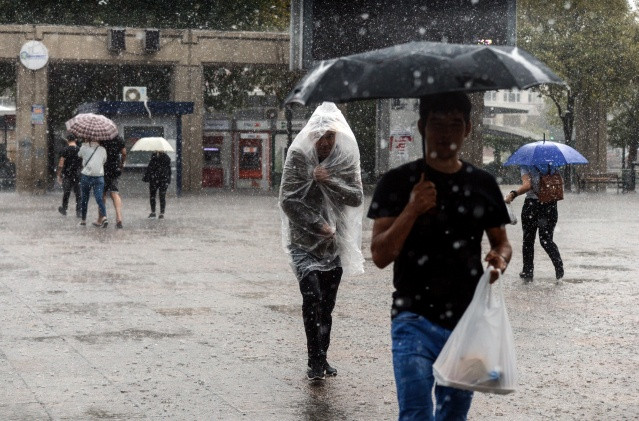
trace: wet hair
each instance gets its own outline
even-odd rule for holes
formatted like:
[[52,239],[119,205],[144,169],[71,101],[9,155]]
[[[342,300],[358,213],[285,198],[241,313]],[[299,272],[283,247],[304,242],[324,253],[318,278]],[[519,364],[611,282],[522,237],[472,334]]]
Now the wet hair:
[[420,118],[424,124],[427,120],[428,116],[431,112],[438,113],[461,112],[463,115],[466,122],[470,122],[470,114],[472,106],[469,98],[467,94],[463,92],[452,92],[448,93],[444,93],[428,95],[420,98],[419,112]]
[[66,138],[66,140],[67,142],[78,141],[78,137],[72,133],[69,133]]

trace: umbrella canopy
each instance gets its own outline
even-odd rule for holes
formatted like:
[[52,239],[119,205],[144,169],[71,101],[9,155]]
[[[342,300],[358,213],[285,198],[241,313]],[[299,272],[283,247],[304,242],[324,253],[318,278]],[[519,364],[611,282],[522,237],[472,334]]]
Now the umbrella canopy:
[[562,80],[545,65],[527,52],[516,47],[454,44],[427,42],[413,42],[321,62],[307,74],[287,97],[285,103],[298,103],[303,105],[325,101],[340,102],[369,99],[394,98],[416,98],[435,93],[462,91],[468,92],[516,88],[523,89],[538,85],[550,83],[563,84]]
[[535,166],[544,166],[548,165],[558,167],[570,164],[588,164],[587,159],[576,150],[568,145],[549,141],[539,141],[523,145],[517,151],[513,153],[503,165],[506,166],[516,165]]
[[68,120],[65,124],[67,131],[80,138],[93,140],[96,141],[101,141],[113,139],[118,135],[118,129],[115,123],[108,118],[102,115],[90,113],[82,113]]
[[162,137],[143,137],[136,142],[131,149],[131,151],[136,151],[169,152],[173,152],[174,150],[167,140]]

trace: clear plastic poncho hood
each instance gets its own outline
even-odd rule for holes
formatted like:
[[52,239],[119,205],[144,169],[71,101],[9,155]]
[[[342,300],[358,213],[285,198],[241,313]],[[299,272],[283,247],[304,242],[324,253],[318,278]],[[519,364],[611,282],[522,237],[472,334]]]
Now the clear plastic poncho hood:
[[[334,103],[324,102],[314,111],[307,124],[295,138],[287,152],[280,190],[280,207],[282,211],[282,243],[291,256],[293,267],[300,280],[313,270],[329,270],[341,264],[345,274],[363,273],[363,257],[361,251],[361,240],[363,205],[363,192],[361,178],[359,149],[353,133],[341,112]],[[328,132],[335,132],[335,141],[331,150],[318,153],[318,141]],[[316,175],[316,167],[324,168],[326,177]],[[327,155],[322,160],[320,154]]]

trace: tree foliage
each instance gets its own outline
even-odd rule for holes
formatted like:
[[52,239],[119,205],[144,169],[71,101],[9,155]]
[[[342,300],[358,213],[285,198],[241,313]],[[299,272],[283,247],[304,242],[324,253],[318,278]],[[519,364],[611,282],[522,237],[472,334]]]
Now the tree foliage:
[[622,100],[628,91],[628,84],[639,72],[639,50],[637,46],[639,39],[637,24],[626,0],[595,1],[591,0],[570,0],[559,2],[540,2],[536,0],[518,0],[518,45],[542,60],[567,83],[567,87],[542,87],[539,92],[552,100],[563,123],[565,139],[569,144],[572,137],[576,98],[600,102],[610,106]]
[[279,66],[247,65],[222,65],[220,66],[207,66],[204,71],[205,87],[205,96],[204,100],[206,108],[212,108],[218,111],[228,112],[247,107],[249,103],[248,98],[257,91],[261,94],[276,96],[279,105],[283,103],[285,97],[293,88],[295,84],[300,78],[302,73],[298,71],[290,71],[286,68]]
[[266,30],[279,31],[286,30],[289,23],[289,0],[244,0],[240,1],[224,0],[51,0],[35,2],[23,0],[0,0],[0,24],[49,24],[83,26],[93,26],[149,27],[160,28],[262,31]]

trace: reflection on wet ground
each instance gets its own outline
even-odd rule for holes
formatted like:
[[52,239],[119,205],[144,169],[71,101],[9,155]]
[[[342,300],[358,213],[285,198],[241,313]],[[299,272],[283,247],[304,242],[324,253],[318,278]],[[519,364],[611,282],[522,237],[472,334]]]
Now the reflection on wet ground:
[[[397,418],[397,407],[390,351],[389,322],[392,269],[378,270],[372,266],[369,249],[371,222],[364,220],[365,274],[343,280],[336,305],[329,361],[340,371],[337,377],[312,384],[305,379],[306,361],[299,289],[281,245],[278,203],[273,195],[246,196],[232,191],[197,197],[169,198],[166,220],[149,220],[146,197],[124,197],[124,229],[79,227],[75,218],[58,215],[60,192],[34,197],[0,192],[0,384],[0,419],[137,419],[388,420]],[[502,281],[515,337],[521,382],[517,393],[505,396],[475,394],[470,420],[639,419],[639,386],[637,285],[639,253],[639,194],[569,194],[559,205],[559,223],[555,236],[566,265],[566,279],[556,285],[552,266],[540,246],[536,246],[535,280],[527,285],[519,280],[521,226],[506,227],[516,253]]]

